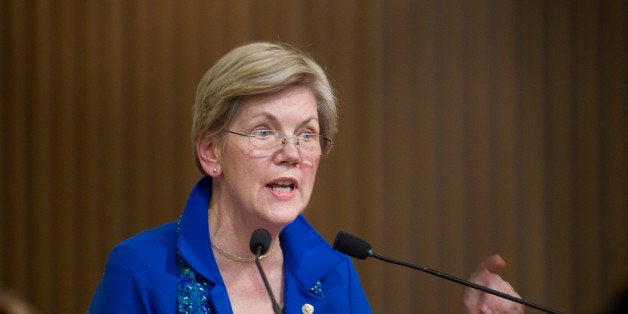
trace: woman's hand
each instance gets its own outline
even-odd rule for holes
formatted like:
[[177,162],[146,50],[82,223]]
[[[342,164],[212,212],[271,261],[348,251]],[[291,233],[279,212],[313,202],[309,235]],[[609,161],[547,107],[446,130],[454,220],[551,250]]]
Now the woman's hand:
[[[466,288],[463,300],[465,307],[466,313],[472,314],[481,313],[523,313],[523,305],[472,288]],[[511,285],[500,277],[497,273],[506,267],[506,262],[498,255],[493,255],[483,261],[471,277],[469,281],[519,298],[519,294],[515,291]]]

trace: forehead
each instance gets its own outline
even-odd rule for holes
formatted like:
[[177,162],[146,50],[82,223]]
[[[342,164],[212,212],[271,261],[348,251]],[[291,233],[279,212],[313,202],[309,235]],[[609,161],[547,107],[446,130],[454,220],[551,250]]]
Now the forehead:
[[243,120],[260,119],[273,121],[294,120],[302,121],[309,120],[318,120],[317,107],[316,99],[310,89],[305,87],[290,87],[275,93],[253,96],[245,99],[241,111],[236,120]]

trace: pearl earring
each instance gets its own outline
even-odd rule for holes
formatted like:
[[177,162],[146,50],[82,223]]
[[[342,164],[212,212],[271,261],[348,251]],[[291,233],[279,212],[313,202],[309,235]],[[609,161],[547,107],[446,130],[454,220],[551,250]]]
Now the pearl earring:
[[217,168],[213,168],[212,171],[215,175],[218,171]]

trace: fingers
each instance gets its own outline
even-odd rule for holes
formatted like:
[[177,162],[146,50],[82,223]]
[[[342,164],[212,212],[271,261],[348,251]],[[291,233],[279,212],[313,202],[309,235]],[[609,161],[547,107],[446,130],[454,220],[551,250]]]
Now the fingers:
[[521,297],[508,282],[502,279],[499,275],[495,274],[491,274],[487,285],[488,288],[502,292],[516,297]]
[[[510,301],[490,294],[486,294],[481,302],[483,307],[490,309],[494,312],[497,311],[501,313],[522,313],[524,308],[521,304]],[[489,281],[488,287],[494,290],[497,290],[503,293],[508,294],[515,297],[520,298],[520,296],[513,288],[510,284],[502,279],[499,275],[493,274],[493,277]]]
[[[483,313],[481,308],[484,304],[485,293],[476,289],[470,288],[466,288],[463,297],[463,304],[465,305],[466,313]],[[487,286],[491,283],[491,279],[495,274],[491,273],[481,265],[472,275],[470,279],[471,282],[478,284],[482,286]]]
[[471,275],[470,280],[471,281],[478,284],[485,285],[488,283],[487,278],[490,273],[497,273],[502,270],[506,267],[506,263],[500,255],[496,254],[491,256],[490,256],[482,262],[479,265],[475,272]]
[[497,254],[493,254],[495,255],[490,256],[481,263],[478,270],[486,269],[490,272],[497,273],[504,269],[506,267],[506,263],[504,259],[499,255]]
[[[467,287],[463,300],[467,313],[523,313],[523,308],[520,304]],[[490,256],[481,263],[478,268],[471,277],[470,281],[487,287],[516,297],[520,297],[519,295],[508,282],[503,280],[497,273],[506,268],[506,261],[500,256],[496,254]]]
[[[463,302],[465,306],[466,313],[523,313],[523,307],[522,305],[491,294],[485,293],[475,289],[467,288],[463,297]],[[499,275],[489,272],[486,268],[476,274],[478,275],[474,278],[479,283],[491,289],[495,290],[520,298],[520,296],[507,281],[504,281]]]

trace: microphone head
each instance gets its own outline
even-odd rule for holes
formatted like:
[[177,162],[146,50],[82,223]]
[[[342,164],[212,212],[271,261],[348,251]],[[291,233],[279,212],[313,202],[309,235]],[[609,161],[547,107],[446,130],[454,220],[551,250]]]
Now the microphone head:
[[372,253],[370,244],[363,240],[340,230],[335,239],[333,246],[334,250],[350,256],[355,258],[364,259],[372,255]]
[[271,235],[267,230],[263,229],[258,229],[253,232],[251,237],[249,246],[252,253],[257,255],[257,248],[261,246],[261,255],[265,254],[268,250],[270,246],[271,240]]

